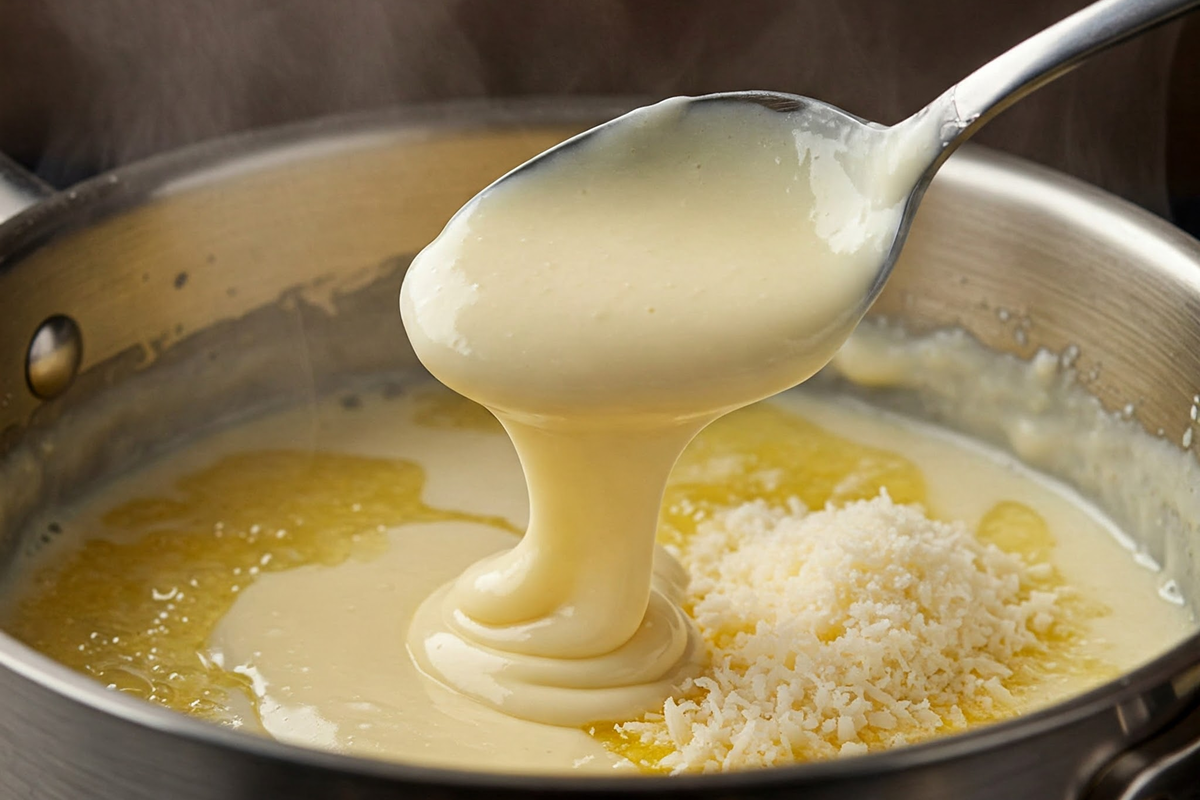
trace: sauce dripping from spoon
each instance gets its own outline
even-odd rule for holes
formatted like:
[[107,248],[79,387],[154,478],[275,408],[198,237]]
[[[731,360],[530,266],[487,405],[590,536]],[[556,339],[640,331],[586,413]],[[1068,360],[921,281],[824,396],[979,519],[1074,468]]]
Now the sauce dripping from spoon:
[[1000,110],[1104,48],[1185,12],[1200,0],[1101,0],[990,61],[912,117],[888,129],[811,99],[760,91],[665,100],[582,134],[513,171],[469,202],[412,263],[401,290],[401,315],[416,355],[442,383],[489,408],[505,426],[520,457],[530,492],[531,524],[517,547],[476,564],[424,603],[409,628],[409,651],[425,674],[510,714],[562,726],[633,718],[659,703],[697,662],[696,634],[679,604],[687,575],[653,542],[665,483],[674,462],[695,433],[721,415],[803,382],[829,361],[878,294],[893,266],[925,187],[950,152]]
[[563,726],[634,717],[661,701],[698,657],[694,629],[678,605],[687,577],[653,541],[666,479],[691,437],[716,417],[806,380],[829,360],[856,324],[900,221],[908,176],[898,158],[893,187],[878,168],[867,188],[853,171],[857,145],[808,130],[799,117],[736,101],[691,105],[679,97],[637,111],[522,175],[495,185],[470,202],[412,264],[401,293],[401,313],[418,357],[442,383],[493,410],[515,443],[530,488],[531,514],[528,530],[516,548],[477,564],[425,603],[413,623],[408,646],[423,670],[446,684],[515,715]]

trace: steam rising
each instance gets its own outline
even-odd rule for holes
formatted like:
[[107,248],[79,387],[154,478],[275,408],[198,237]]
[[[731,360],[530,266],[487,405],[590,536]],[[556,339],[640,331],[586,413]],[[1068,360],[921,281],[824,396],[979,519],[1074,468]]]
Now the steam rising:
[[[0,150],[8,150],[59,182],[191,142],[241,130],[330,114],[450,98],[572,94],[664,95],[750,88],[784,90],[820,97],[869,118],[892,123],[914,111],[986,59],[1085,3],[1080,0],[1020,0],[1010,3],[872,0],[835,2],[685,0],[183,0],[0,0]],[[1019,105],[981,135],[984,140],[1070,171],[1157,209],[1165,208],[1162,152],[1167,78],[1176,30],[1172,27],[1111,52]]]

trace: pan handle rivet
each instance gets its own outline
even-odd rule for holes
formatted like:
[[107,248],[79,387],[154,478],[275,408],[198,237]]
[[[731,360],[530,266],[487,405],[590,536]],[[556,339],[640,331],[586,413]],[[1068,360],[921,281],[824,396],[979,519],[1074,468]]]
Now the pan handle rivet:
[[31,392],[40,399],[48,400],[58,396],[70,386],[81,364],[83,348],[80,328],[73,319],[65,315],[57,314],[46,319],[37,329],[31,338],[26,357],[26,381]]

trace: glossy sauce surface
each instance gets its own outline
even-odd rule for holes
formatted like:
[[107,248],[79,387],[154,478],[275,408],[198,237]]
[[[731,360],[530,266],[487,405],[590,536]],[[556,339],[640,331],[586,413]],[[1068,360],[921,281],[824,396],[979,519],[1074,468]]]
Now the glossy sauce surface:
[[487,189],[465,206],[415,259],[404,281],[399,305],[413,349],[436,379],[496,413],[519,453],[531,497],[530,522],[520,545],[473,566],[432,598],[413,623],[409,647],[425,674],[514,716],[568,726],[632,717],[658,705],[682,676],[697,669],[695,629],[681,610],[680,567],[653,545],[655,527],[669,471],[691,438],[720,415],[803,382],[827,362],[857,322],[893,240],[912,170],[902,157],[880,161],[866,182],[857,168],[866,144],[813,131],[803,113],[782,113],[746,102],[687,103],[679,97],[631,113]]
[[[636,764],[652,769],[657,757],[603,725],[567,729],[515,719],[421,678],[405,653],[405,629],[423,598],[471,562],[511,546],[528,515],[520,465],[504,432],[485,411],[438,388],[428,387],[389,398],[375,393],[321,406],[316,415],[316,453],[286,450],[297,426],[314,424],[307,412],[283,414],[234,428],[122,480],[77,509],[61,509],[51,519],[64,533],[31,562],[28,579],[5,589],[4,630],[115,689],[177,710],[309,746],[426,764],[503,771],[633,771]],[[984,539],[1053,564],[1059,579],[1079,592],[1071,627],[1049,656],[1015,683],[1018,705],[973,719],[977,724],[1044,705],[1083,690],[1158,654],[1192,629],[1186,611],[1157,599],[1154,573],[1138,566],[1090,509],[1020,467],[965,441],[842,401],[790,395],[731,414],[695,439],[671,475],[657,537],[662,544],[682,543],[695,527],[697,515],[762,497],[772,502],[795,496],[811,507],[871,497],[883,486],[899,502],[923,501],[936,516],[966,520]]]

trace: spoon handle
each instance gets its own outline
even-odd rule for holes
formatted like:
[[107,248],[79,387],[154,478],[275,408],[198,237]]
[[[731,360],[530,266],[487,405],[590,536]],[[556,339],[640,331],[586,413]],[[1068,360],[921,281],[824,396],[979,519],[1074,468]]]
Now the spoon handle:
[[1091,55],[1115,45],[1137,34],[1181,15],[1200,4],[1200,0],[1099,0],[1024,41],[979,68],[941,97],[948,104],[947,115],[954,123],[942,133],[945,141],[956,140],[955,145],[964,140],[980,126],[1013,103],[1070,70]]

